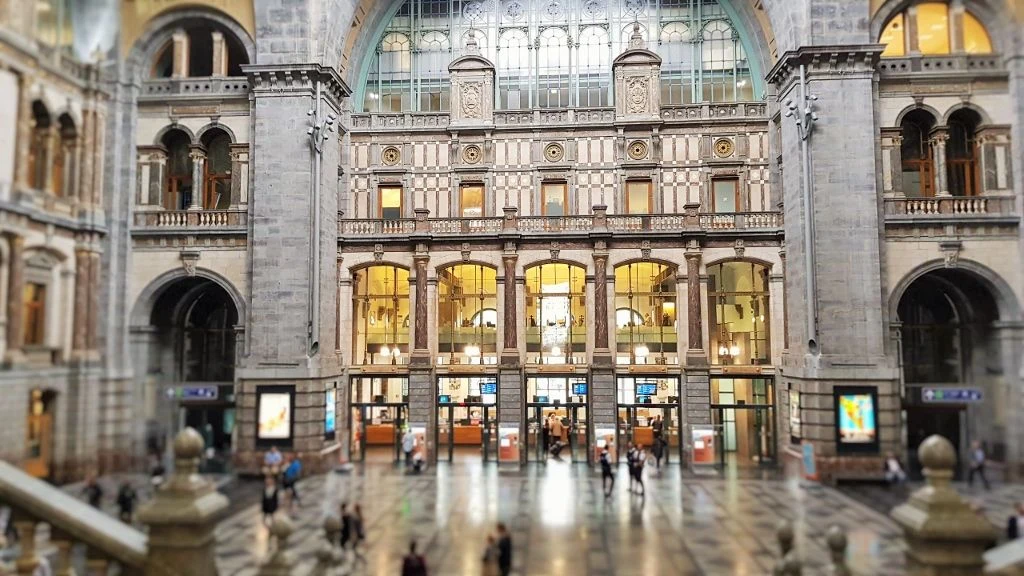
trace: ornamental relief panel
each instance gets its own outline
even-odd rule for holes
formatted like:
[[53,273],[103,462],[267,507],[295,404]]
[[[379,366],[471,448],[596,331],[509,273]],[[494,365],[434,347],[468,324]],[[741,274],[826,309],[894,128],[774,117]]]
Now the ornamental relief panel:
[[642,76],[633,76],[626,79],[627,102],[627,114],[642,114],[648,112],[649,78]]
[[462,86],[461,101],[463,117],[469,119],[478,119],[482,117],[482,91],[480,82],[467,82]]

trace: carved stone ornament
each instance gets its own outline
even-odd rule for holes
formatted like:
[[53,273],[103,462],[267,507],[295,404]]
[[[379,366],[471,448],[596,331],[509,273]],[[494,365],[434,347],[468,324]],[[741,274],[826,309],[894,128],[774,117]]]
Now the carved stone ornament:
[[544,150],[544,157],[550,162],[559,162],[564,156],[564,148],[559,143],[549,143]]
[[648,147],[647,143],[641,140],[635,140],[628,145],[627,152],[630,158],[634,160],[641,160],[647,157],[648,153]]
[[714,142],[713,148],[716,155],[721,158],[726,158],[732,156],[734,152],[734,144],[729,138],[720,138]]
[[200,252],[181,252],[180,256],[186,277],[194,277],[196,273],[197,264],[200,257]]
[[476,164],[480,162],[483,154],[482,150],[479,145],[472,144],[465,147],[462,154],[463,160],[466,164]]
[[649,260],[651,256],[652,248],[651,250],[651,245],[649,240],[644,240],[641,244],[641,255],[644,260]]
[[558,260],[560,252],[559,245],[558,241],[552,241],[550,249],[550,255],[552,260]]
[[384,253],[382,244],[374,244],[374,260],[378,262],[382,261]]
[[648,111],[649,83],[649,78],[644,76],[636,76],[628,78],[626,87],[627,97],[627,113],[632,114],[642,114]]
[[384,165],[391,166],[398,164],[401,159],[401,152],[397,147],[389,146],[382,151],[381,160]]
[[745,253],[745,245],[743,239],[737,239],[734,244],[734,248],[735,254],[737,258],[743,258]]
[[467,242],[463,242],[461,246],[461,254],[463,261],[469,262],[471,254],[470,244]]
[[464,118],[482,118],[482,107],[481,86],[479,82],[469,82],[462,85],[461,104]]
[[952,242],[940,242],[939,248],[943,255],[944,259],[944,264],[946,268],[956,268],[958,264],[959,255],[962,248],[962,243],[958,241]]

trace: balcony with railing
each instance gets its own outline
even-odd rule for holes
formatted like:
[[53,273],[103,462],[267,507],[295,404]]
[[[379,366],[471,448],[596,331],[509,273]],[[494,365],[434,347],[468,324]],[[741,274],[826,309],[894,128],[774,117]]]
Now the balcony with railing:
[[1002,57],[997,54],[948,54],[944,55],[911,55],[900,57],[885,57],[880,60],[877,67],[880,75],[883,79],[904,77],[910,75],[917,77],[924,75],[933,76],[956,76],[969,75],[973,77],[980,76],[1004,76],[1008,73],[1002,62]]
[[348,240],[419,235],[439,237],[451,236],[544,235],[552,234],[581,235],[604,232],[627,236],[636,233],[678,233],[687,231],[709,233],[780,233],[783,225],[782,214],[777,212],[699,213],[691,206],[685,214],[655,215],[607,215],[605,206],[595,206],[593,214],[554,217],[542,216],[518,217],[516,208],[504,208],[505,216],[469,218],[429,218],[428,210],[418,209],[415,218],[391,219],[346,219],[339,213],[338,228],[340,240]]
[[143,82],[141,92],[139,97],[140,101],[157,101],[169,98],[190,97],[204,98],[247,97],[249,92],[249,83],[246,77],[204,77],[202,78],[170,78],[148,79]]
[[161,234],[170,233],[197,233],[207,232],[230,233],[245,233],[247,229],[247,211],[243,209],[209,210],[163,210],[135,211],[134,216],[134,227],[136,232]]
[[1014,197],[1010,195],[983,195],[966,197],[950,196],[924,197],[905,197],[901,196],[884,198],[884,214],[886,223],[894,225],[933,224],[1016,224],[1019,220]]

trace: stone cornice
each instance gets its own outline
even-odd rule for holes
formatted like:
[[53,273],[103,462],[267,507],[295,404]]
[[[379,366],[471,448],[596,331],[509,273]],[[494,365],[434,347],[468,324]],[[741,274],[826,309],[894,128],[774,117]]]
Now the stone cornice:
[[797,78],[800,65],[806,66],[808,74],[817,75],[829,75],[874,74],[877,63],[884,48],[883,44],[864,44],[862,45],[831,45],[805,46],[798,49],[785,52],[766,76],[767,80],[778,88],[780,94],[784,92],[786,87]]
[[342,101],[351,94],[351,90],[335,69],[315,64],[263,65],[243,65],[242,70],[249,79],[251,92],[258,97],[262,96],[294,93],[311,94],[315,90],[316,82],[322,82],[325,89],[324,93],[327,98],[334,101],[340,110]]

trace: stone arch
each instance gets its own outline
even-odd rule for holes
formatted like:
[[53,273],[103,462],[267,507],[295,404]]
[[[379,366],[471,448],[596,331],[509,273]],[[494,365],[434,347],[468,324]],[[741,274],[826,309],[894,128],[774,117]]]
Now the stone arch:
[[[997,304],[1000,321],[1016,321],[1021,319],[1020,305],[1016,296],[1009,284],[1001,275],[982,264],[972,260],[958,259],[954,269],[967,272],[972,275],[987,288]],[[898,310],[899,304],[910,285],[928,273],[938,270],[949,269],[945,261],[941,259],[934,259],[919,265],[903,276],[890,292],[888,305],[890,318],[898,321]]]
[[591,275],[593,272],[592,268],[583,263],[572,259],[560,258],[555,259],[551,257],[547,258],[521,263],[521,268],[524,273],[530,269],[546,264],[566,264],[581,268],[585,271],[587,275]]
[[446,268],[462,265],[473,265],[491,269],[496,272],[500,272],[499,267],[491,263],[481,260],[472,259],[466,260],[458,259],[460,260],[454,260],[446,261],[440,264],[438,264],[433,268],[435,275]]
[[[1008,41],[1004,41],[1007,28],[1017,21],[1011,14],[1007,14],[1004,8],[997,3],[984,0],[964,0],[964,4],[967,11],[976,17],[986,29],[992,42],[993,50],[998,53],[1008,48]],[[870,29],[870,42],[876,42],[880,36],[884,27],[895,16],[914,4],[923,0],[886,0],[874,13],[871,18]],[[937,0],[949,2],[948,0]]]
[[410,278],[412,278],[415,266],[404,264],[389,260],[383,260],[379,261],[376,261],[361,263],[348,268],[350,275],[363,270],[377,266],[392,266],[404,270],[410,273]]
[[163,140],[168,133],[175,131],[180,131],[187,135],[192,145],[196,145],[200,142],[197,138],[197,135],[189,128],[186,125],[178,123],[172,123],[161,128],[154,136],[153,145],[158,146],[163,145]]
[[949,108],[941,118],[943,125],[949,125],[949,122],[952,115],[961,110],[969,110],[977,114],[980,120],[978,126],[983,126],[991,124],[991,118],[983,108],[971,102],[961,102]]
[[229,126],[225,124],[217,122],[211,122],[200,128],[195,134],[192,141],[197,144],[201,144],[206,134],[211,132],[222,131],[229,137],[231,144],[235,144],[238,143],[237,137]]
[[678,263],[663,258],[653,257],[646,258],[629,256],[621,260],[609,261],[608,266],[612,269],[626,265],[638,263],[649,263],[658,264],[671,267],[678,271],[684,267],[685,263]]
[[706,268],[720,264],[732,262],[744,262],[756,264],[765,267],[770,272],[773,270],[774,264],[773,262],[754,257],[747,257],[749,256],[739,257],[734,256],[730,257],[725,257],[705,262],[704,265]]
[[186,20],[205,20],[223,27],[229,31],[243,46],[249,63],[256,63],[256,47],[253,39],[241,24],[231,17],[214,8],[189,7],[180,9],[171,9],[160,14],[149,21],[144,32],[137,39],[129,51],[125,68],[129,80],[137,84],[144,79],[148,64],[171,37],[177,25]]
[[919,110],[931,115],[934,121],[934,125],[938,125],[943,122],[944,115],[933,107],[923,103],[916,103],[906,107],[897,114],[893,127],[897,128],[901,128],[906,115]]
[[[186,272],[184,268],[178,268],[166,272],[153,279],[139,294],[129,316],[130,327],[135,328],[149,326],[155,302],[174,284],[181,279],[193,277]],[[229,296],[237,311],[240,324],[247,317],[247,309],[245,300],[232,282],[217,272],[206,268],[196,267],[194,277],[210,280],[224,290]]]

